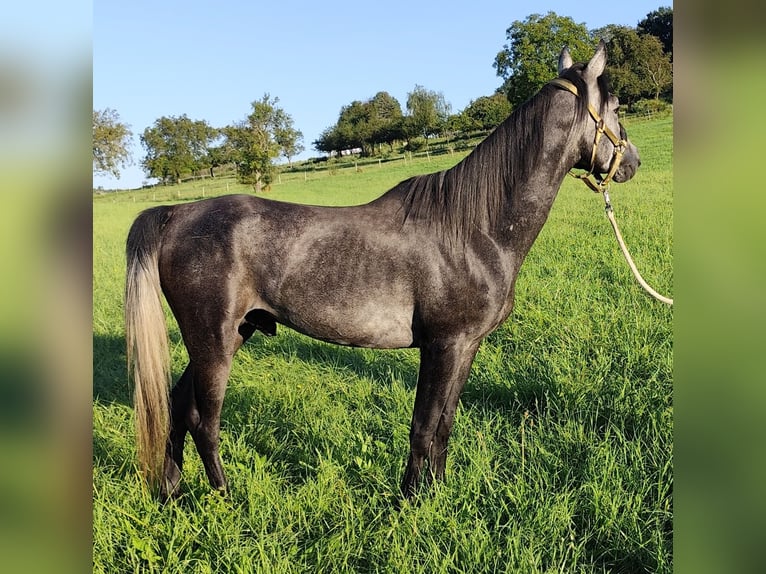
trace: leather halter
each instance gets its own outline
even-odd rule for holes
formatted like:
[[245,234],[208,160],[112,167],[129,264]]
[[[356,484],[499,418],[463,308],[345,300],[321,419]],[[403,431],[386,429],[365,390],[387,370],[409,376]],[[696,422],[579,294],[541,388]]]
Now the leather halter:
[[[593,146],[590,169],[584,174],[579,175],[568,172],[571,176],[583,180],[586,185],[595,192],[600,193],[606,190],[620,164],[627,145],[627,140],[620,138],[608,127],[592,104],[588,103],[588,109],[591,116],[596,123],[596,132]],[[605,134],[614,146],[613,155],[607,175],[602,178],[600,174],[594,172],[597,151],[600,140]],[[554,78],[549,83],[566,90],[579,97],[578,90],[572,82],[563,78]],[[591,174],[596,178],[595,182],[590,179]]]

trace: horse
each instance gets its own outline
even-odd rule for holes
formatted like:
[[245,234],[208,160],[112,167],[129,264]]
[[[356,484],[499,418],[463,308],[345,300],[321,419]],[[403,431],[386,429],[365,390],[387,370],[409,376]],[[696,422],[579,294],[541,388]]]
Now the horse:
[[[602,183],[629,181],[640,165],[639,153],[618,121],[618,99],[609,92],[605,75],[606,47],[602,39],[588,63],[574,63],[566,46],[559,55],[557,76],[511,114],[465,158],[449,170],[408,178],[368,204],[344,207],[324,207],[281,202],[248,195],[232,195],[148,209],[137,215],[126,241],[125,323],[129,376],[133,378],[137,449],[141,472],[162,500],[179,494],[185,436],[190,432],[212,488],[226,492],[227,483],[219,454],[220,414],[234,354],[256,331],[275,336],[278,323],[316,339],[341,345],[374,348],[419,348],[420,361],[409,438],[409,455],[401,484],[402,497],[408,498],[435,480],[444,480],[448,443],[459,398],[482,339],[504,322],[513,310],[517,272],[545,222],[563,179],[574,168],[585,169]],[[190,360],[171,392],[167,327],[160,298],[163,294],[176,320]]]

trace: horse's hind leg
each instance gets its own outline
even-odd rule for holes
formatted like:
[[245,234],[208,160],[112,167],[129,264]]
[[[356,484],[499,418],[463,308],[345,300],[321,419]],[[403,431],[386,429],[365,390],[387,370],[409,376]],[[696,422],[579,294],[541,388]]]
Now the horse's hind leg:
[[[234,355],[248,334],[239,331],[247,309],[246,302],[237,300],[239,275],[235,275],[227,284],[218,283],[214,277],[198,278],[189,270],[181,270],[169,275],[163,288],[167,300],[175,316],[189,356],[189,365],[171,394],[171,434],[165,459],[165,481],[170,494],[176,488],[180,479],[185,433],[191,434],[211,486],[218,490],[226,490],[226,479],[219,451],[221,410]],[[199,265],[206,270],[211,266]]]
[[220,416],[232,359],[231,355],[220,355],[202,362],[193,361],[193,406],[189,413],[188,427],[203,463],[209,481],[212,487],[219,490],[226,490],[226,481],[219,452],[220,424]]
[[160,489],[160,498],[165,499],[176,494],[180,482],[183,463],[184,442],[188,429],[188,424],[194,405],[192,390],[193,385],[192,380],[193,376],[190,363],[185,370],[171,392],[171,424],[169,438],[166,448],[163,479]]

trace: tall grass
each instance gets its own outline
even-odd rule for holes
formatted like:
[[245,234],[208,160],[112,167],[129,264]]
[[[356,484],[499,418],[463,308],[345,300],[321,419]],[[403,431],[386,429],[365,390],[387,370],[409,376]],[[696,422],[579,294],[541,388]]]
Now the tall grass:
[[[613,238],[600,198],[569,177],[519,275],[515,310],[511,318],[482,344],[461,400],[450,446],[447,481],[409,503],[399,504],[399,482],[404,468],[417,367],[417,351],[378,351],[332,347],[282,328],[275,338],[254,337],[236,356],[222,416],[222,454],[231,489],[226,499],[210,491],[194,446],[188,441],[182,498],[161,507],[151,498],[136,471],[130,393],[126,377],[121,302],[124,277],[124,239],[134,215],[154,202],[149,195],[112,194],[94,199],[94,266],[93,553],[95,572],[666,572],[672,571],[672,310],[645,295],[634,281]],[[659,291],[672,295],[672,118],[634,122],[625,127],[642,153],[643,165],[633,181],[612,187],[612,202],[626,241],[644,277]],[[274,186],[269,197],[314,203],[358,203],[378,195],[408,174],[385,165],[308,181],[297,180]],[[168,314],[174,375],[178,377],[187,360],[178,330]],[[462,157],[456,153],[409,169],[442,169]]]

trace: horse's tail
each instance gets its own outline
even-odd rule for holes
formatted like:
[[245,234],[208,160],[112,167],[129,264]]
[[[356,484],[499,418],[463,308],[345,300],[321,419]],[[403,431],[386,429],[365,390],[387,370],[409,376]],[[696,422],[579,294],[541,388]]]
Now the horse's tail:
[[164,455],[170,427],[169,406],[170,364],[166,323],[160,295],[161,291],[158,263],[158,257],[162,236],[162,228],[168,217],[170,207],[157,207],[142,212],[134,222],[129,232],[126,245],[127,271],[125,294],[125,320],[128,372],[134,383],[134,402],[137,445],[139,464],[150,486],[157,486],[163,471]]

